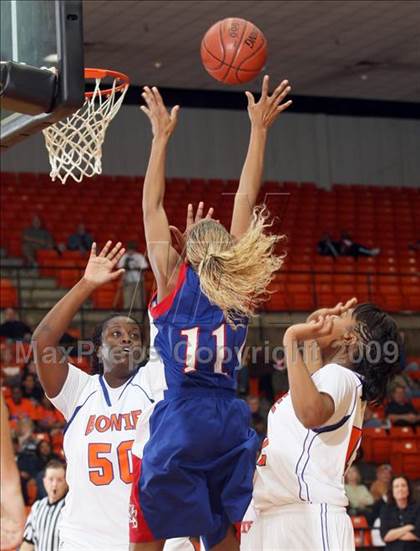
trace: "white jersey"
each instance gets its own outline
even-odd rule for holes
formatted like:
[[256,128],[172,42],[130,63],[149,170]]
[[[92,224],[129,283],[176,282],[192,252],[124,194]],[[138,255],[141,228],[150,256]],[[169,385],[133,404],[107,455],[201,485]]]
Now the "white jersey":
[[61,393],[50,401],[63,413],[67,421],[64,439],[64,452],[68,463],[66,476],[69,488],[60,524],[60,537],[66,549],[79,549],[109,551],[128,550],[129,541],[128,508],[132,477],[132,460],[131,449],[134,439],[136,423],[138,419],[151,403],[150,398],[140,384],[142,369],[123,385],[117,388],[111,388],[102,376],[96,375],[92,376],[69,364],[69,372]]
[[326,424],[316,429],[306,429],[296,417],[289,393],[278,401],[269,412],[267,436],[257,466],[254,482],[253,500],[256,511],[267,511],[272,508],[297,503],[325,504],[344,507],[349,504],[344,489],[344,474],[354,458],[360,444],[365,404],[362,400],[362,383],[355,373],[337,364],[329,364],[313,374],[312,378],[319,391],[329,394],[335,403],[335,412]]
[[143,449],[150,437],[149,420],[153,412],[155,404],[164,397],[164,391],[168,389],[165,374],[164,366],[154,345],[155,338],[158,333],[149,309],[148,313],[149,317],[150,337],[150,349],[149,353],[150,359],[149,363],[141,369],[141,384],[148,394],[153,396],[153,402],[138,421],[137,426],[135,440],[132,450],[134,455],[140,458],[143,456]]

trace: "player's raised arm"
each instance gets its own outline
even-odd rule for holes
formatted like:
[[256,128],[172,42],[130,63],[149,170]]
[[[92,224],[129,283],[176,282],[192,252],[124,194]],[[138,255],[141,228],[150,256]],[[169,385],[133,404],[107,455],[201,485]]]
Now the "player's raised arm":
[[171,235],[167,216],[163,205],[165,190],[165,166],[168,141],[176,126],[179,106],[173,107],[170,114],[164,104],[157,88],[144,87],[143,98],[148,106],[141,106],[142,111],[148,116],[152,127],[153,137],[149,161],[145,177],[142,202],[144,223],[148,254],[152,269],[156,279],[158,288],[158,297],[159,301],[169,293],[176,282],[177,268],[180,257],[171,244]]
[[109,240],[98,256],[96,252],[96,243],[93,243],[89,260],[82,278],[52,309],[41,321],[33,334],[32,345],[38,375],[44,390],[48,397],[53,398],[59,394],[66,380],[68,372],[68,364],[65,356],[59,345],[60,339],[69,326],[72,320],[82,305],[89,297],[95,289],[108,282],[116,279],[122,275],[124,269],[114,270],[125,251],[118,242],[112,249],[112,244]]
[[332,322],[331,317],[321,318],[317,321],[313,321],[305,323],[293,325],[286,330],[283,340],[285,351],[290,389],[290,393],[294,410],[297,417],[302,424],[307,428],[314,428],[322,425],[334,414],[335,408],[333,400],[329,395],[318,390],[311,377],[310,369],[306,365],[298,346],[301,341],[314,340],[330,333],[332,326]]
[[22,540],[22,536],[25,520],[25,512],[24,503],[22,498],[20,478],[16,463],[14,451],[10,433],[9,418],[9,414],[3,398],[3,393],[0,396],[0,437],[1,445],[0,449],[1,453],[0,470],[1,487],[0,498],[0,550],[12,550],[19,546]]
[[291,100],[281,103],[291,90],[288,81],[284,80],[274,91],[272,95],[269,95],[269,78],[267,74],[263,79],[262,92],[258,103],[250,92],[246,92],[248,100],[248,112],[251,122],[250,140],[247,154],[240,178],[239,186],[235,198],[231,227],[231,234],[237,238],[241,237],[248,228],[262,182],[264,156],[268,129],[279,115],[292,104]]

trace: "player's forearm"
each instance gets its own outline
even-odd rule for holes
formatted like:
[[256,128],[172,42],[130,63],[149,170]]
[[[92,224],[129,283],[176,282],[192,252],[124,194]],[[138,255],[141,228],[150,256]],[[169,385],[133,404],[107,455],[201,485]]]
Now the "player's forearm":
[[247,154],[241,175],[238,189],[235,196],[231,227],[231,234],[239,239],[247,230],[249,226],[253,210],[255,206],[262,181],[264,158],[265,149],[267,134],[267,129],[261,127],[257,125],[253,124],[251,128],[250,140]]
[[149,212],[162,207],[165,193],[165,172],[166,158],[168,138],[164,137],[154,137],[152,143],[148,166],[145,177],[143,191],[143,213],[146,217]]
[[9,494],[13,495],[15,491],[20,492],[20,480],[18,471],[14,457],[14,453],[11,439],[9,421],[9,413],[4,401],[2,393],[0,399],[1,429],[1,455],[0,474],[2,494],[2,499],[5,498]]
[[57,346],[62,336],[69,326],[72,320],[82,305],[89,297],[96,287],[82,278],[48,313],[42,320],[34,331],[32,338],[32,342],[35,353],[40,352],[46,347]]
[[326,414],[324,400],[322,395],[318,390],[314,383],[298,349],[298,343],[294,338],[286,332],[284,340],[285,351],[291,399],[295,413],[301,423],[307,428],[313,428],[321,425],[331,416]]
[[249,216],[251,216],[254,207],[261,187],[263,174],[265,152],[267,137],[267,129],[251,125],[250,140],[246,157],[241,174],[239,185],[235,198],[235,203],[238,201],[243,209],[245,204],[249,211]]
[[246,157],[241,174],[238,191],[238,193],[248,193],[251,199],[255,202],[261,187],[263,173],[265,152],[267,137],[267,129],[253,124],[251,126],[250,139]]

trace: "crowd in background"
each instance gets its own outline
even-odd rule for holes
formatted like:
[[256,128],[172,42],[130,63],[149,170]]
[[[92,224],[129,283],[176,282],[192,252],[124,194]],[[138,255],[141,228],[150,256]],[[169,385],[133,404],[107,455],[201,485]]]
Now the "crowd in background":
[[[45,468],[51,461],[64,459],[62,448],[62,433],[65,423],[63,416],[47,399],[39,383],[34,364],[29,355],[25,365],[17,365],[12,351],[17,341],[29,347],[32,330],[28,325],[20,319],[14,310],[8,308],[3,315],[4,322],[0,325],[0,365],[2,390],[8,407],[15,451],[25,503],[29,505],[47,495],[44,485]],[[262,351],[257,353],[255,361],[245,356],[238,378],[238,393],[248,403],[253,426],[262,442],[266,434],[266,421],[269,410],[273,402],[288,391],[287,369],[282,355],[275,361],[267,360]],[[389,510],[385,505],[393,503],[391,482],[393,473],[390,465],[384,464],[376,467],[363,461],[362,451],[358,460],[346,474],[346,492],[349,499],[349,512],[353,515],[364,515],[370,526],[379,528],[372,533],[376,544],[381,545],[380,526]],[[385,408],[385,418],[377,418],[373,409],[366,407],[365,428],[400,426],[408,426],[414,431],[420,424],[420,414],[413,405],[411,398],[420,396],[420,387],[417,381],[407,376],[404,369],[392,386]],[[407,370],[420,369],[416,363],[406,366]],[[412,492],[407,503],[413,502]]]
[[84,224],[78,224],[74,234],[69,236],[66,244],[60,243],[56,243],[52,235],[44,225],[42,220],[38,215],[34,215],[32,219],[31,225],[24,229],[22,235],[22,251],[26,267],[34,268],[37,266],[36,257],[37,250],[55,250],[59,256],[65,250],[85,252],[89,251],[94,240],[86,228]]

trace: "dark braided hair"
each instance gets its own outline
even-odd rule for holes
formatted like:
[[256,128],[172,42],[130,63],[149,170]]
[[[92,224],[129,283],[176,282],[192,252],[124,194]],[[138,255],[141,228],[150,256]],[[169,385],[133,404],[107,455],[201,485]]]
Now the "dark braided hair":
[[396,324],[392,317],[373,304],[365,303],[357,306],[352,313],[357,323],[355,330],[358,336],[358,349],[353,356],[353,370],[362,376],[363,390],[362,399],[374,404],[381,402],[386,396],[388,384],[400,370],[401,338]]
[[103,374],[104,369],[103,365],[98,356],[98,351],[102,343],[102,333],[109,321],[115,318],[120,317],[128,318],[135,322],[140,330],[142,341],[144,337],[143,329],[140,323],[132,316],[125,313],[116,312],[106,318],[99,324],[95,327],[91,338],[94,348],[93,353],[91,357],[91,374]]

